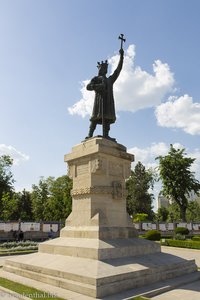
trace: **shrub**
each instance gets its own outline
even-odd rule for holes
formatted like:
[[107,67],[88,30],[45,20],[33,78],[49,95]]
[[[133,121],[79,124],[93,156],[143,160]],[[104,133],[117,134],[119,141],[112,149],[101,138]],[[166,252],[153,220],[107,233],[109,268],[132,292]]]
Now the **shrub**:
[[161,239],[172,239],[174,237],[171,235],[161,235]]
[[189,233],[189,232],[188,228],[182,227],[178,227],[175,229],[175,233],[177,234],[188,235]]
[[199,241],[200,243],[200,236],[193,236],[192,239],[194,241]]
[[200,242],[196,241],[188,240],[165,240],[165,242],[161,242],[162,245],[176,247],[186,248],[195,249],[200,249]]
[[32,241],[28,241],[27,239],[27,241],[11,242],[5,242],[1,244],[0,243],[0,248],[11,248],[20,246],[22,247],[33,246],[37,246],[38,244],[39,243]]
[[175,236],[175,240],[185,240],[185,235],[179,234],[181,233],[177,233]]
[[155,230],[151,230],[147,232],[145,236],[146,239],[155,241],[159,241],[161,237],[161,235],[159,231]]
[[147,221],[148,215],[149,214],[142,213],[138,213],[136,214],[135,214],[133,218],[133,222],[142,222]]

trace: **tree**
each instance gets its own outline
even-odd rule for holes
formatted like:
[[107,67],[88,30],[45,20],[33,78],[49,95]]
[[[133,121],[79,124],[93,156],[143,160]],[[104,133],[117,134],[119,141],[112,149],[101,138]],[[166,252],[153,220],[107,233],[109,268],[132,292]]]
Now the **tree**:
[[168,218],[169,212],[169,211],[166,207],[162,206],[158,209],[157,216],[157,220],[162,222],[166,222]]
[[48,177],[47,179],[41,178],[38,186],[33,184],[33,190],[31,195],[33,216],[35,220],[55,221],[62,220],[66,219],[68,215],[69,215],[71,211],[72,201],[70,193],[72,188],[72,181],[67,175],[56,178],[52,177]]
[[131,172],[131,176],[129,178],[126,183],[127,191],[128,189],[127,204],[127,210],[130,215],[134,215],[138,213],[148,214],[149,219],[152,219],[153,215],[152,207],[153,195],[154,194],[149,193],[149,188],[153,188],[154,180],[154,175],[152,171],[150,170],[146,170],[144,165],[140,162],[139,161],[135,167],[134,171]]
[[67,175],[60,177],[56,178],[55,180],[52,176],[47,179],[48,184],[49,196],[47,204],[46,214],[45,219],[48,220],[65,220],[71,212],[72,208],[72,199],[70,194],[72,187],[72,181]]
[[13,161],[10,156],[6,155],[2,155],[1,157],[0,155],[0,200],[2,199],[3,193],[11,192],[13,189],[13,182],[14,184],[13,174],[12,174],[10,169],[13,163]]
[[174,202],[170,204],[168,208],[169,212],[168,219],[167,221],[172,222],[177,221],[181,221],[180,216],[180,210],[179,205],[175,202]]
[[195,179],[194,174],[190,169],[192,165],[196,158],[185,157],[185,149],[176,149],[170,144],[170,150],[166,156],[160,156],[155,159],[159,159],[159,166],[160,178],[162,181],[163,186],[162,191],[164,196],[166,196],[179,205],[180,211],[180,216],[182,221],[186,221],[186,211],[188,204],[188,200],[187,198],[191,192],[199,193],[198,192],[200,189],[200,185],[199,181]]
[[33,220],[32,205],[31,197],[31,193],[28,191],[25,190],[25,189],[21,192],[17,193],[17,207],[18,219],[20,219],[23,221],[28,221]]
[[147,221],[148,217],[148,214],[142,213],[138,213],[134,215],[133,223],[134,222],[143,222]]
[[43,220],[44,220],[45,212],[47,206],[48,196],[49,198],[48,184],[46,180],[42,177],[39,182],[39,185],[33,185],[32,188],[31,198],[32,204],[32,209],[34,220],[38,221]]
[[193,221],[197,221],[198,223],[200,220],[200,205],[197,201],[193,200],[195,201],[191,201],[188,203],[188,207],[186,212],[186,216],[187,222]]
[[16,198],[14,194],[9,192],[5,193],[3,193],[2,200],[1,217],[4,221],[15,220],[16,220],[17,204]]

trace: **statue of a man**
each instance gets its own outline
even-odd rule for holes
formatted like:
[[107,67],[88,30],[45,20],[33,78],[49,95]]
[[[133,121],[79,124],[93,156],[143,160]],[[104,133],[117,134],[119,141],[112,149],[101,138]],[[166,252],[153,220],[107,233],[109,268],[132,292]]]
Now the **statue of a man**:
[[103,137],[109,138],[110,125],[116,121],[115,108],[113,93],[113,85],[120,73],[123,65],[124,51],[121,46],[121,48],[119,51],[120,55],[120,59],[117,67],[113,74],[108,77],[106,77],[108,66],[107,60],[104,62],[98,63],[97,67],[99,71],[98,70],[98,75],[93,78],[87,86],[87,90],[95,91],[95,96],[93,110],[92,115],[90,119],[90,126],[88,136],[85,138],[91,138],[96,128],[97,124],[102,124],[103,128]]

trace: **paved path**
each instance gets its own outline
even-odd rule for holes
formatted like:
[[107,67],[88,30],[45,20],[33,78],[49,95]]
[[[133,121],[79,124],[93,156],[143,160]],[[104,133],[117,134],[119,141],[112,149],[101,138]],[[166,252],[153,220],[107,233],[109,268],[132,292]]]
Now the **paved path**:
[[[17,257],[19,255],[10,255],[8,256],[0,256],[0,267],[2,267],[4,263],[5,260],[13,257]],[[1,298],[0,297],[0,299],[1,299]]]
[[[153,300],[199,300],[200,298],[200,281],[194,281],[196,282],[192,283],[182,286],[178,288],[155,297],[151,298]],[[195,259],[197,265],[200,269],[200,250],[188,249],[182,248],[168,247],[162,246],[162,252],[163,252],[175,255],[180,256],[186,259]]]
[[153,300],[192,300],[199,300],[200,298],[200,281],[196,281],[196,282],[186,285],[183,287],[181,287],[165,293],[161,295],[151,298]]
[[161,246],[162,252],[168,253],[170,254],[179,256],[186,259],[195,259],[197,265],[200,269],[200,250],[191,249],[183,248],[179,248],[173,247]]

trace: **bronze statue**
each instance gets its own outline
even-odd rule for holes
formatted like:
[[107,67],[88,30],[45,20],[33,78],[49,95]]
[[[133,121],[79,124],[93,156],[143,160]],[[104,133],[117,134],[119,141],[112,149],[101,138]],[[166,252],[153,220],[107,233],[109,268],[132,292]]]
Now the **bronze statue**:
[[107,60],[104,62],[98,62],[97,69],[98,67],[98,75],[93,78],[87,86],[87,90],[95,91],[95,96],[93,110],[92,115],[90,119],[90,126],[88,135],[86,139],[92,137],[95,129],[96,129],[97,124],[102,124],[103,130],[103,138],[110,138],[109,136],[110,124],[115,123],[116,119],[113,92],[113,85],[120,73],[123,65],[124,51],[122,47],[125,40],[123,37],[123,33],[118,37],[121,41],[121,47],[119,51],[120,55],[120,59],[117,67],[113,74],[108,77],[106,77],[108,66]]

